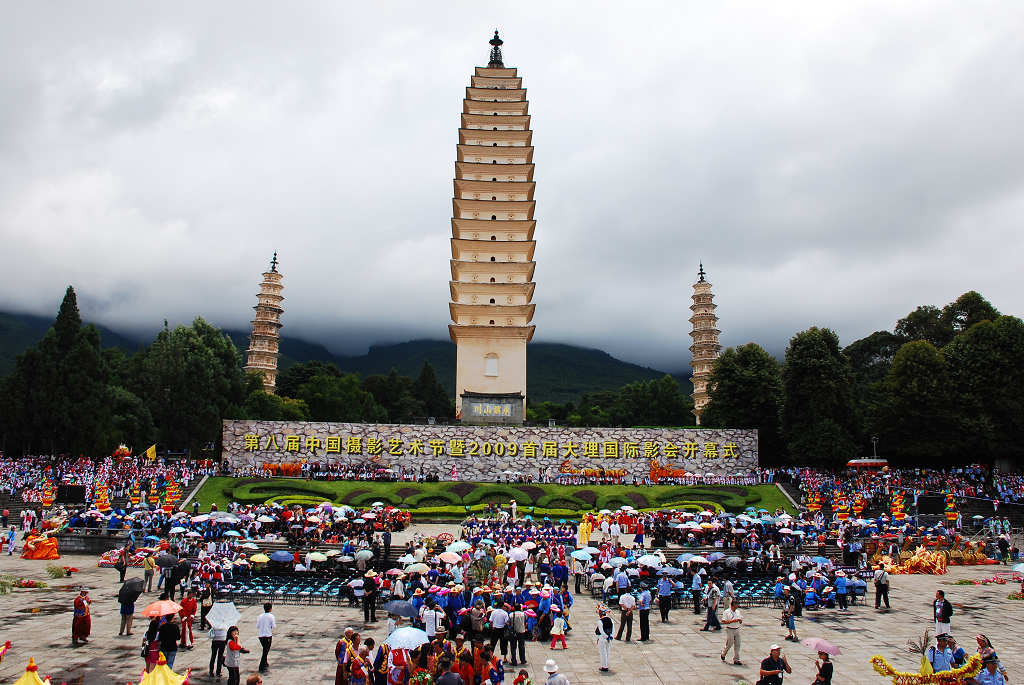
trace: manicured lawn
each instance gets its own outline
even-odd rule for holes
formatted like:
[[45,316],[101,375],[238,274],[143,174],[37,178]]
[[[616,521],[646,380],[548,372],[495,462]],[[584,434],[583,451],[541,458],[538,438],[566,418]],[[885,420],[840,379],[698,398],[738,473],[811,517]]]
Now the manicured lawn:
[[795,513],[785,496],[773,485],[743,486],[634,486],[630,485],[570,486],[551,484],[506,484],[459,482],[438,482],[310,481],[295,478],[243,479],[217,477],[208,479],[197,496],[203,511],[207,511],[213,501],[223,510],[230,501],[249,504],[275,501],[283,505],[296,504],[314,506],[324,501],[362,507],[378,501],[412,510],[414,514],[435,517],[457,517],[465,515],[467,508],[479,512],[488,501],[506,504],[514,497],[523,513],[552,516],[569,517],[604,508],[614,509],[626,504],[638,509],[668,508],[738,512],[749,506],[773,510],[780,506]]

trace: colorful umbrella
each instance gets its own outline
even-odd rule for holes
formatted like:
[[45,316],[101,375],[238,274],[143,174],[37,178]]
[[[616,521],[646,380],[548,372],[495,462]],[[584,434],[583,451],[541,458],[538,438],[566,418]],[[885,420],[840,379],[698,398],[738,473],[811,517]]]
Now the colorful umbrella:
[[251,562],[258,563],[266,563],[270,561],[270,557],[264,554],[261,553],[252,555],[249,559]]
[[152,618],[174,614],[179,612],[182,607],[175,602],[168,600],[160,600],[149,605],[142,611],[142,615]]
[[822,638],[807,638],[801,643],[817,652],[823,652],[832,655],[841,655],[841,648],[835,645]]
[[461,557],[457,554],[453,552],[447,552],[447,551],[439,555],[439,559],[444,562],[452,564],[457,563],[461,560]]

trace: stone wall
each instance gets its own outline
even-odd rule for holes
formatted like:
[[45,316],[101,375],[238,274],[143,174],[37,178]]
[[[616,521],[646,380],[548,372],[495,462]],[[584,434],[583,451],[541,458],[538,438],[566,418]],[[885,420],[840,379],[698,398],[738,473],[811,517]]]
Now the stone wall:
[[601,428],[409,425],[225,420],[223,424],[223,458],[236,467],[298,462],[359,464],[372,462],[382,468],[437,474],[446,480],[455,468],[459,480],[494,481],[507,470],[535,476],[541,471],[553,475],[600,469],[638,478],[649,475],[653,466],[673,472],[726,475],[758,466],[758,435],[755,429],[635,429]]

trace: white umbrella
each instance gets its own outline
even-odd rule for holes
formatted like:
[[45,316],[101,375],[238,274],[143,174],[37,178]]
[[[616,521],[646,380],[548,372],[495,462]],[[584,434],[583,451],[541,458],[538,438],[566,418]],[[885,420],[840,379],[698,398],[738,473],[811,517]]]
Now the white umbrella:
[[385,506],[384,502],[380,501],[376,501],[372,503],[371,504],[372,507]]
[[709,560],[707,558],[700,556],[695,556],[691,558],[690,557],[689,561],[697,563],[709,563]]
[[626,559],[622,557],[613,557],[607,562],[615,566],[619,566],[624,565],[628,563]]
[[404,564],[407,563],[415,563],[416,559],[413,555],[409,554],[405,554],[398,558],[397,561]]
[[201,537],[203,536],[199,533],[195,531],[188,531],[190,532],[186,533],[186,537],[194,538],[197,537]]
[[460,553],[469,549],[471,549],[472,546],[468,543],[464,541],[457,541],[447,546],[446,551],[457,553]]
[[231,626],[237,625],[240,618],[240,614],[236,608],[233,602],[216,602],[210,610],[207,616],[207,620],[214,628],[221,629],[226,629]]
[[637,560],[637,564],[641,565],[657,567],[662,565],[663,561],[657,555],[651,554],[641,555]]
[[369,550],[360,550],[355,553],[354,558],[357,560],[368,560],[373,558],[373,552]]
[[273,523],[277,520],[272,517],[265,515],[260,515],[256,520],[263,523]]
[[187,532],[187,529],[183,527],[177,526],[173,527],[169,530],[170,535],[171,534],[178,534]]
[[528,557],[528,551],[520,547],[516,547],[511,549],[508,554],[508,558],[512,561],[518,562],[519,561],[525,561]]
[[391,635],[386,638],[385,642],[391,649],[401,649],[412,650],[428,642],[429,639],[425,631],[410,627],[403,627],[395,630]]

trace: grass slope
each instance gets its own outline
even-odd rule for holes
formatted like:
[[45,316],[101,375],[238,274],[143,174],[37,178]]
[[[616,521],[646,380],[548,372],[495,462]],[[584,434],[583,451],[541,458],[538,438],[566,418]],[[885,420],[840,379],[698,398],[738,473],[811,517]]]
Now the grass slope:
[[313,506],[325,501],[362,507],[377,500],[412,510],[415,515],[437,517],[457,517],[465,515],[467,509],[478,511],[488,502],[506,503],[515,497],[522,512],[543,515],[571,517],[590,511],[627,505],[640,509],[667,508],[739,512],[749,506],[773,510],[780,506],[795,513],[785,496],[773,485],[743,486],[678,486],[674,485],[638,486],[616,485],[594,486],[567,486],[552,484],[505,484],[458,482],[398,483],[363,481],[310,481],[288,478],[260,479],[243,479],[216,477],[208,479],[196,496],[204,512],[215,502],[222,511],[232,500],[247,505],[275,501],[283,505],[298,504]]

